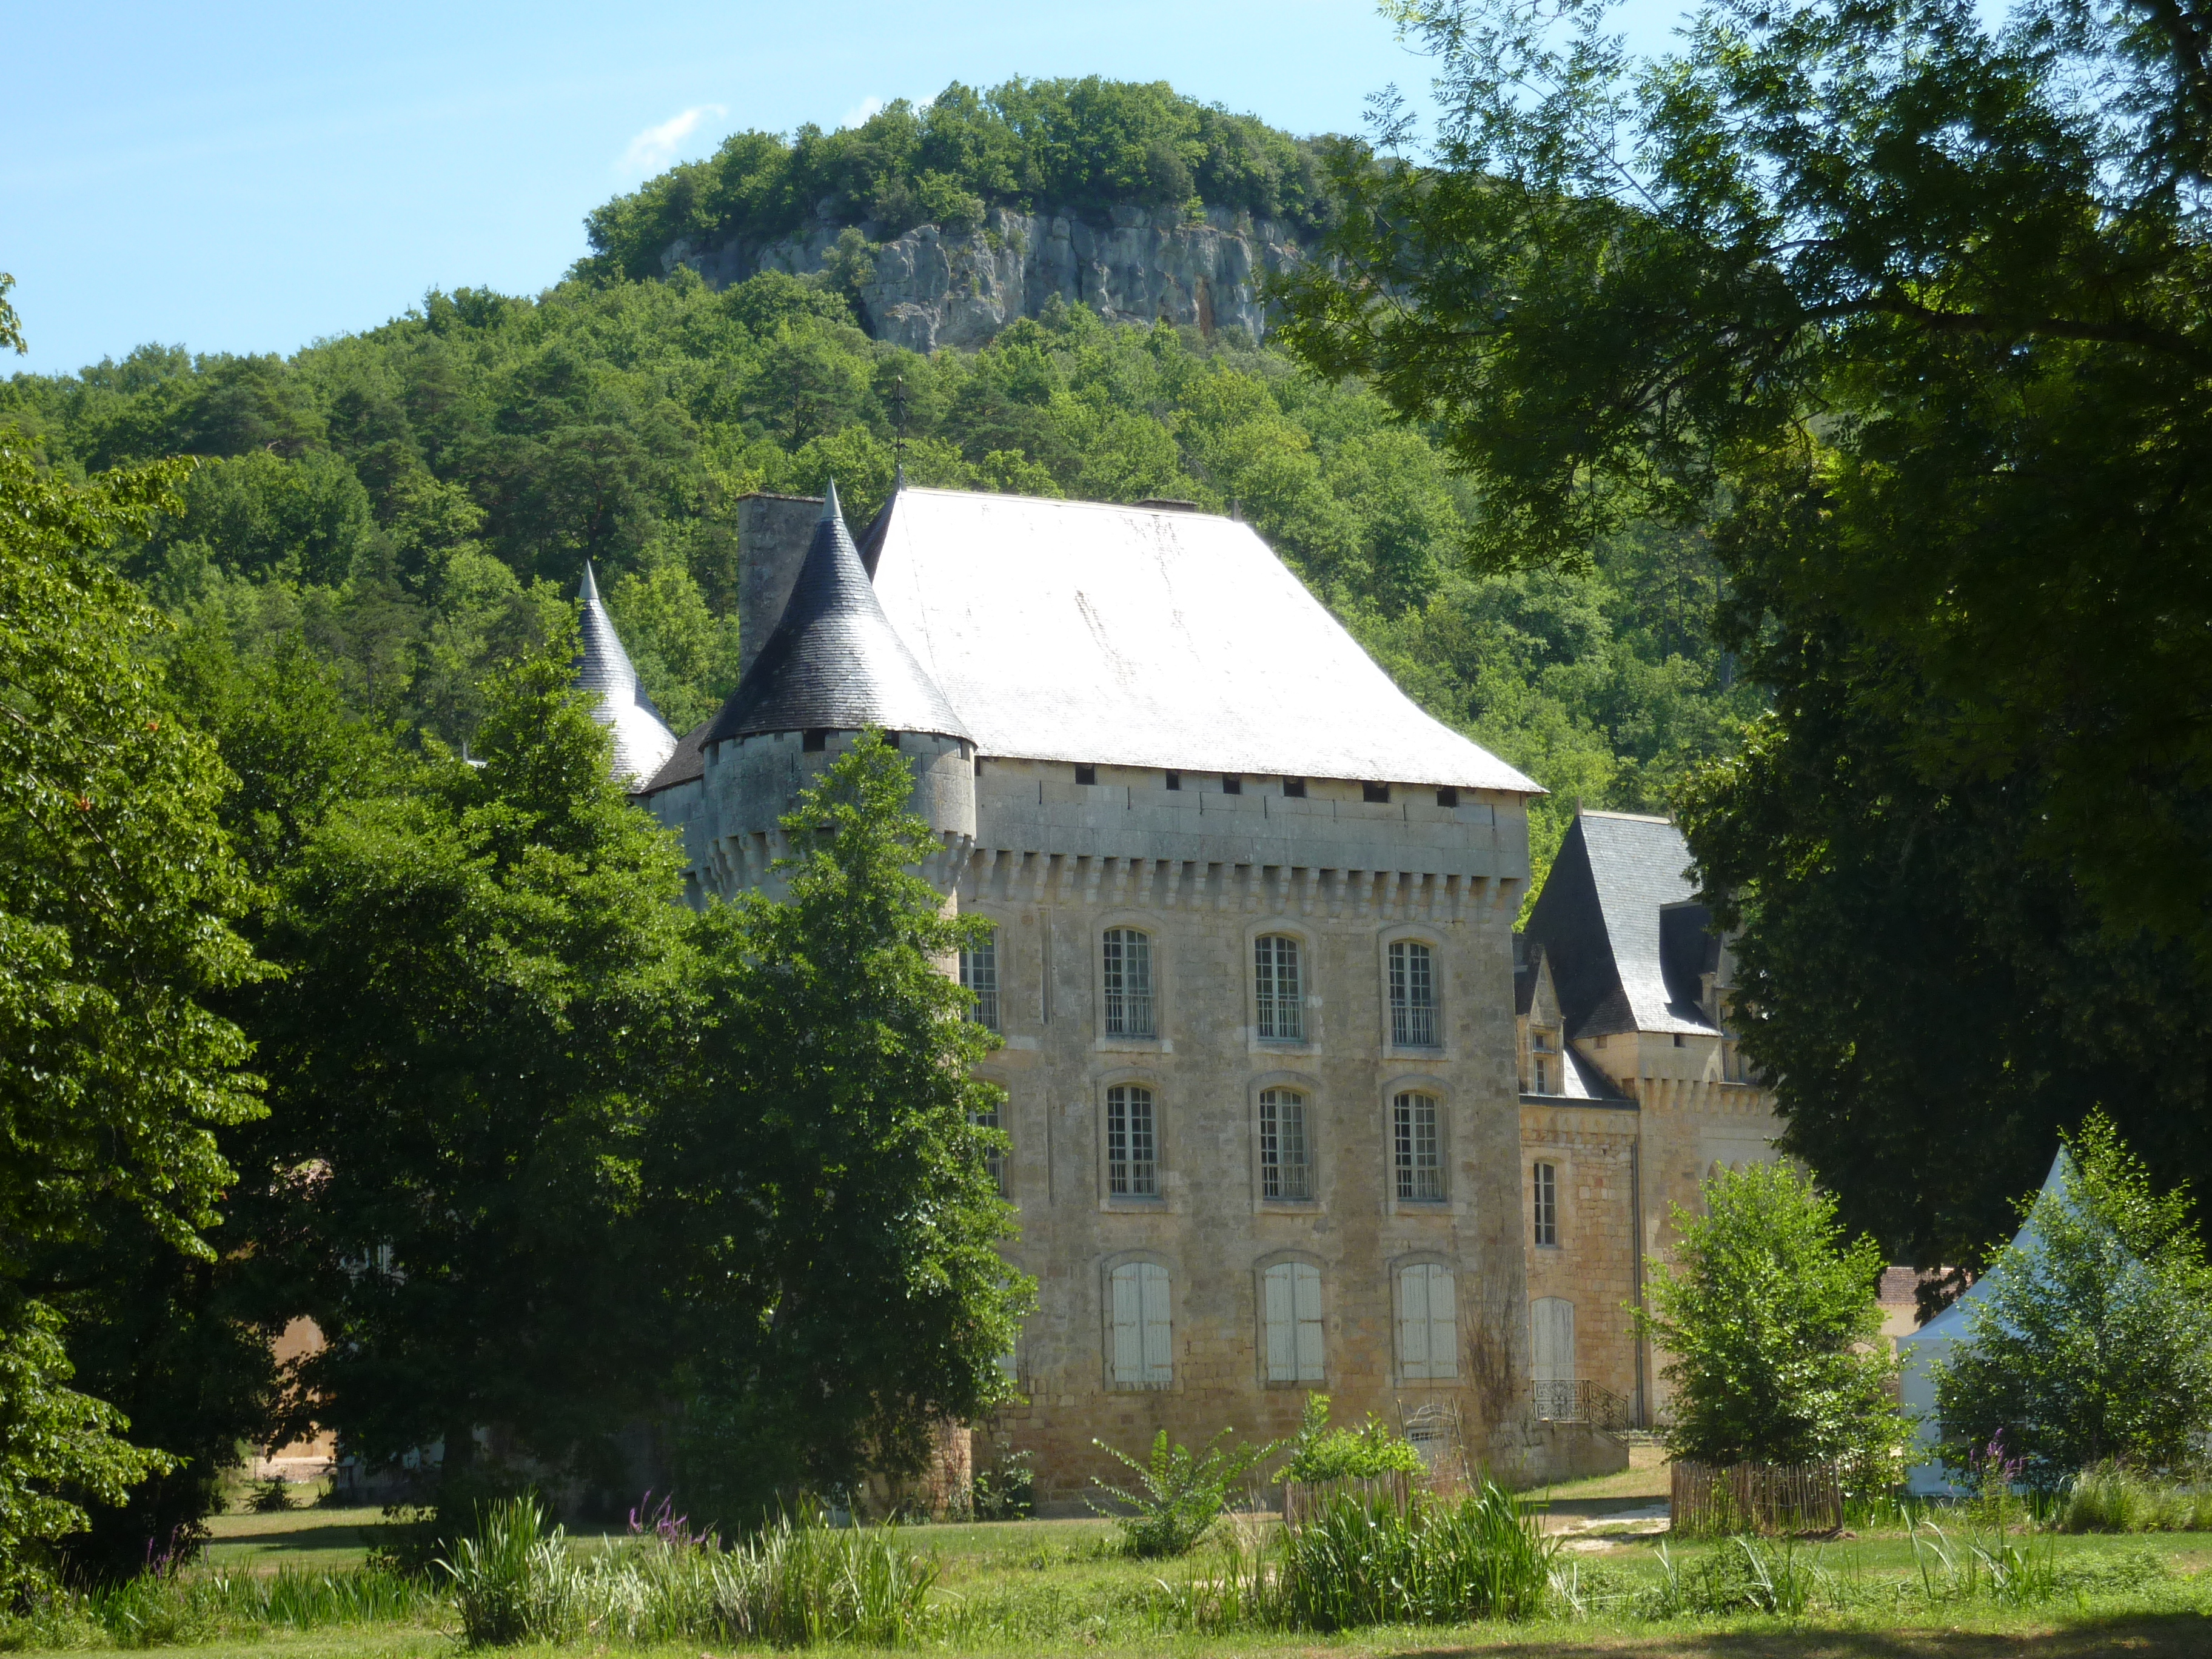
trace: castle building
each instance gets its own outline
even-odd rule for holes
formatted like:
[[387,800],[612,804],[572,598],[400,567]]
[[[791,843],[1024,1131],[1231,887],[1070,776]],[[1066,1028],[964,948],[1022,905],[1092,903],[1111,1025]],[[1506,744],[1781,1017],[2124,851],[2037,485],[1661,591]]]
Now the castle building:
[[1726,1080],[1725,963],[1689,912],[1680,837],[1663,823],[1583,815],[1522,938],[1513,930],[1529,880],[1526,804],[1538,786],[1409,702],[1247,525],[1170,501],[1114,506],[902,487],[856,542],[836,502],[755,495],[742,506],[741,683],[716,716],[685,735],[635,793],[682,841],[690,902],[775,885],[783,816],[808,781],[872,725],[907,756],[936,845],[923,874],[993,933],[958,969],[1002,1046],[981,1069],[1005,1089],[1003,1186],[1022,1218],[1008,1258],[1039,1281],[1040,1301],[1009,1361],[1023,1400],[987,1427],[1000,1449],[1030,1452],[1044,1499],[1069,1498],[1109,1469],[1092,1438],[1135,1451],[1161,1427],[1183,1441],[1292,1432],[1309,1390],[1329,1392],[1343,1422],[1375,1412],[1431,1445],[1532,1481],[1621,1466],[1626,1449],[1604,1431],[1643,1419],[1653,1401],[1624,1306],[1682,1159],[1738,1143],[1667,1118],[1755,1126],[1748,1085]]

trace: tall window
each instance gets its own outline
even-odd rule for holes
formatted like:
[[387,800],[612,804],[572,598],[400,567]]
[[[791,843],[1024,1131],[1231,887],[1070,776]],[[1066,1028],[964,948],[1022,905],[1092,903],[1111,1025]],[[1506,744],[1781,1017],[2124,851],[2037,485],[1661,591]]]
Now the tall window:
[[1443,1197],[1437,1101],[1426,1094],[1407,1091],[1396,1096],[1394,1107],[1395,1160],[1397,1198],[1403,1201],[1435,1201]]
[[1112,1333],[1111,1368],[1114,1384],[1120,1387],[1161,1387],[1173,1381],[1173,1354],[1169,1276],[1164,1268],[1151,1262],[1134,1262],[1115,1267],[1110,1277]]
[[1291,937],[1269,934],[1255,940],[1255,991],[1258,1036],[1261,1040],[1304,1041],[1303,1006],[1304,1001],[1298,940]]
[[1109,929],[1103,935],[1103,979],[1105,1006],[1105,1028],[1108,1035],[1151,1037],[1156,1034],[1150,936],[1134,929]]
[[970,947],[962,949],[959,954],[959,978],[961,985],[973,994],[974,1001],[967,1018],[994,1031],[1000,1030],[999,985],[995,954],[995,928]]
[[1262,1275],[1263,1304],[1267,1380],[1271,1382],[1318,1382],[1323,1379],[1323,1351],[1319,1271],[1304,1262],[1285,1262],[1268,1267]]
[[1260,1095],[1260,1140],[1262,1195],[1266,1199],[1304,1200],[1312,1196],[1304,1097],[1297,1091],[1271,1087]]
[[1559,1243],[1556,1176],[1556,1167],[1549,1162],[1538,1161],[1533,1164],[1531,1213],[1533,1218],[1534,1242],[1538,1246],[1556,1246]]
[[1407,1047],[1432,1047],[1437,1045],[1436,1002],[1432,951],[1428,945],[1415,941],[1395,941],[1389,948],[1391,1039],[1395,1045]]
[[[1002,1150],[994,1147],[985,1154],[985,1164],[1000,1196],[1006,1196],[1006,1156]],[[1003,1128],[1000,1107],[994,1104],[988,1109],[971,1112],[969,1117],[970,1125],[996,1132]]]
[[1413,1263],[1402,1269],[1399,1276],[1398,1340],[1401,1374],[1407,1381],[1453,1379],[1458,1376],[1455,1280],[1450,1270],[1433,1263]]
[[1151,1090],[1141,1086],[1116,1085],[1108,1090],[1108,1152],[1109,1194],[1114,1196],[1158,1197],[1158,1186],[1154,1100]]

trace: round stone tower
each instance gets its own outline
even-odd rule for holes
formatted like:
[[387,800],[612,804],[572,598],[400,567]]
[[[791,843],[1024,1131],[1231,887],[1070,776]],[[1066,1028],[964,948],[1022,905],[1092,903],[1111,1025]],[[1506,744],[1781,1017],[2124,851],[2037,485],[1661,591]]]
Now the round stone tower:
[[712,827],[712,854],[720,882],[728,890],[770,885],[772,862],[788,852],[778,820],[794,808],[799,794],[869,726],[880,729],[906,759],[915,781],[909,806],[939,837],[942,870],[955,868],[972,844],[975,829],[973,742],[966,727],[884,614],[843,520],[833,482],[781,617],[703,738],[705,810]]

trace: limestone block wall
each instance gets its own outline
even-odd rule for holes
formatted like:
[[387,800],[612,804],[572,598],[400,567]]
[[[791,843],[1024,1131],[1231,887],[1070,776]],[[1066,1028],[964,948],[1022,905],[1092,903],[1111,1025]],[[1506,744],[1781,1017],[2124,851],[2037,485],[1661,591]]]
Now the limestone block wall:
[[1557,1171],[1558,1243],[1547,1246],[1535,1243],[1534,1226],[1523,1226],[1523,1240],[1529,1298],[1561,1297],[1574,1306],[1575,1373],[1636,1405],[1639,1382],[1632,1307],[1638,1291],[1636,1192],[1639,1114],[1631,1103],[1598,1106],[1523,1097],[1521,1108],[1524,1203],[1537,1160],[1549,1161]]
[[[1471,1455],[1484,1457],[1493,1432],[1525,1416],[1528,1331],[1519,1175],[1522,1126],[1514,1074],[1510,927],[1525,878],[1525,825],[1513,796],[1435,806],[1432,791],[1397,791],[1390,805],[1362,800],[1358,785],[1311,781],[1303,799],[1260,779],[1228,795],[1213,778],[1165,791],[1159,774],[1099,766],[1096,784],[1075,785],[1066,766],[987,759],[977,783],[977,847],[953,890],[961,909],[995,923],[1003,1048],[983,1069],[1006,1089],[1007,1188],[1022,1217],[1010,1259],[1040,1281],[1040,1302],[1015,1358],[1028,1401],[986,1426],[979,1456],[1031,1451],[1045,1499],[1066,1498],[1115,1470],[1092,1438],[1137,1453],[1158,1429],[1199,1442],[1224,1427],[1269,1438],[1294,1430],[1307,1389],[1329,1391],[1341,1422],[1435,1401],[1456,1409]],[[1146,1262],[1164,1273],[1172,1375],[1156,1386],[1128,1387],[1112,1375],[1112,1270]],[[1319,1273],[1322,1376],[1272,1382],[1267,1374],[1261,1273],[1286,1261]],[[1408,1376],[1395,1329],[1409,1266],[1452,1272],[1456,1350],[1449,1379]],[[1155,1103],[1161,1170],[1157,1198],[1115,1196],[1105,1180],[1107,1091],[1117,1085],[1148,1089]],[[1315,1181],[1308,1200],[1261,1196],[1258,1097],[1267,1087],[1293,1087],[1304,1097]],[[1152,943],[1157,1035],[1115,1037],[1102,1019],[1102,935],[1109,927],[1139,929]],[[1389,1042],[1386,956],[1392,939],[1418,939],[1436,952],[1441,1028],[1434,1048],[1402,1050]],[[1438,1202],[1401,1201],[1394,1181],[1392,1101],[1413,1088],[1438,1100],[1446,1190]],[[1302,1038],[1271,1042],[1257,1036],[1252,963],[1259,936],[1293,937],[1305,967]]]

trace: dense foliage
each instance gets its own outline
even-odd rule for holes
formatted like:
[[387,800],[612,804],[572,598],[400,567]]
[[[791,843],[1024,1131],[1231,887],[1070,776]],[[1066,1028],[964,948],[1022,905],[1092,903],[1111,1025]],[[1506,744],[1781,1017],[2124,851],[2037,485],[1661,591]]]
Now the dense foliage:
[[2160,1193],[2105,1116],[2094,1114],[2067,1142],[2063,1182],[2020,1203],[2022,1234],[1996,1254],[1977,1297],[1967,1304],[1966,1333],[1936,1364],[1935,1380],[1945,1462],[1964,1470],[1996,1446],[2032,1486],[2052,1491],[2084,1470],[2109,1462],[2136,1472],[2191,1470],[2212,1428],[2212,1279],[2185,1189]]
[[921,107],[899,99],[856,126],[829,133],[805,125],[791,138],[751,130],[732,136],[710,160],[681,165],[592,212],[586,224],[593,254],[578,266],[582,276],[635,279],[664,275],[663,255],[675,241],[768,243],[812,222],[863,225],[885,239],[925,222],[966,230],[981,222],[990,207],[1100,211],[1126,203],[1183,211],[1200,204],[1310,226],[1326,218],[1329,199],[1314,143],[1177,94],[1165,82],[1136,83],[1089,78],[1012,82],[981,92],[956,82]]
[[1747,1462],[1793,1465],[1832,1461],[1845,1465],[1847,1485],[1863,1493],[1884,1491],[1895,1477],[1894,1456],[1909,1431],[1893,1399],[1897,1359],[1880,1335],[1881,1317],[1875,1297],[1884,1257],[1869,1237],[1846,1242],[1836,1220],[1834,1202],[1786,1164],[1772,1163],[1717,1171],[1704,1185],[1705,1214],[1694,1217],[1674,1206],[1670,1219],[1679,1236],[1671,1262],[1654,1263],[1648,1289],[1649,1310],[1635,1310],[1641,1334],[1668,1355],[1662,1374],[1672,1386],[1672,1421],[1664,1432],[1672,1456],[1720,1468]]
[[[1490,568],[1577,568],[1614,526],[1645,515],[1706,533],[1725,576],[1721,635],[1776,702],[1745,760],[1702,784],[1687,827],[1725,921],[1741,919],[1747,1049],[1782,1082],[1791,1146],[1848,1195],[1852,1216],[1927,1263],[1973,1259],[2003,1198],[2036,1176],[2054,1127],[2102,1098],[2168,1175],[2206,1172],[2204,1134],[2162,1121],[2206,1116],[2202,1054],[2175,1041],[2212,959],[2212,663],[2198,643],[2212,616],[2205,197],[2212,132],[2197,22],[2152,0],[2023,0],[2003,13],[1963,0],[1715,0],[1688,20],[1675,56],[1640,63],[1605,33],[1603,1],[1447,0],[1401,9],[1417,40],[1437,53],[1447,115],[1430,161],[1342,172],[1342,226],[1291,295],[1292,348],[1328,372],[1367,374],[1399,412],[1428,423],[1485,491],[1477,540]],[[2177,1081],[2165,1099],[2130,1093],[2160,1069]],[[1984,909],[2010,863],[2023,888]]]
[[547,638],[589,557],[650,694],[679,731],[707,715],[734,685],[737,497],[753,489],[817,493],[831,473],[860,520],[888,492],[902,407],[908,477],[918,483],[1119,501],[1166,495],[1243,513],[1422,704],[1554,790],[1539,806],[1540,865],[1577,803],[1650,810],[1692,763],[1725,750],[1761,703],[1710,632],[1718,566],[1698,537],[1638,526],[1607,542],[1592,574],[1469,576],[1456,568],[1475,503],[1427,439],[1358,386],[1321,384],[1249,343],[1109,326],[1079,307],[1012,326],[982,352],[922,357],[871,342],[825,289],[771,274],[717,295],[683,271],[670,282],[562,287],[532,302],[481,293],[429,295],[421,313],[283,359],[192,356],[154,346],[70,377],[19,377],[0,388],[0,421],[19,422],[64,473],[181,450],[208,455],[151,539],[125,550],[125,568],[177,616],[258,662],[295,635],[336,672],[348,708],[461,744],[483,714],[478,684],[512,652]]
[[129,1445],[117,1403],[70,1389],[76,1370],[63,1344],[66,1316],[124,1294],[139,1267],[167,1277],[212,1256],[204,1237],[231,1175],[216,1136],[258,1112],[245,1035],[215,1006],[256,973],[248,946],[228,924],[246,906],[246,883],[216,818],[229,779],[207,738],[175,717],[144,647],[164,620],[98,556],[118,537],[142,537],[182,471],[173,464],[114,475],[80,489],[39,471],[17,435],[0,430],[0,1591],[48,1562],[44,1546],[86,1525],[79,1499],[116,1503],[132,1485],[169,1470],[173,1460]]

